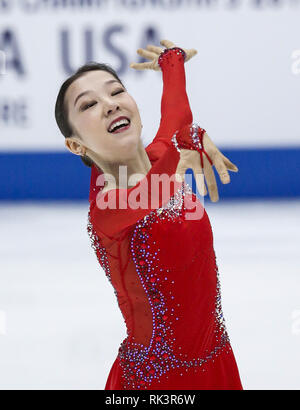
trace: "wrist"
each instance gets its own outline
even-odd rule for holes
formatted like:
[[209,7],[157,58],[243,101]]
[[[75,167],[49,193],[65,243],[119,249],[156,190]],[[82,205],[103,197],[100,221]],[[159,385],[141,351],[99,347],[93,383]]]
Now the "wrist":
[[184,50],[182,48],[178,47],[171,47],[173,48],[168,48],[166,49],[159,55],[158,60],[158,64],[162,69],[162,65],[164,65],[164,63],[171,63],[171,62],[174,57],[174,56],[178,59],[183,61],[184,62],[186,58],[186,54]]
[[181,149],[187,149],[194,150],[198,151],[201,155],[201,165],[203,169],[203,161],[202,154],[204,153],[212,166],[213,164],[212,160],[206,152],[203,145],[203,138],[206,130],[200,127],[195,123],[191,124],[188,124],[181,129],[176,131],[171,139],[174,146],[179,153]]
[[188,124],[181,129],[176,131],[172,137],[172,141],[175,147],[179,152],[182,148],[186,149],[190,149],[199,151],[203,149],[203,136],[206,131],[195,123],[191,124]]

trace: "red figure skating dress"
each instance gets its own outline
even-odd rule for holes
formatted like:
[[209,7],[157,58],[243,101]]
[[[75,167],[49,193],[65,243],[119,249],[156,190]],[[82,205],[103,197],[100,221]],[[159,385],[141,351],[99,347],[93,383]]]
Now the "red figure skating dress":
[[[204,206],[202,217],[194,220],[186,218],[186,210],[183,199],[198,200],[187,184],[177,182],[171,187],[169,199],[158,204],[157,208],[119,209],[101,209],[97,205],[99,200],[108,198],[110,193],[121,194],[128,200],[135,187],[113,190],[102,193],[98,177],[102,172],[93,164],[91,173],[90,202],[87,227],[93,248],[103,269],[112,285],[127,328],[127,337],[122,343],[107,380],[105,390],[144,389],[154,390],[197,389],[242,389],[239,373],[226,329],[222,311],[218,269],[214,250],[212,229]],[[183,49],[166,49],[160,59],[163,81],[163,92],[161,104],[161,120],[159,129],[153,141],[145,148],[153,167],[139,184],[151,195],[151,174],[175,174],[180,155],[172,140],[173,133],[192,123],[192,116],[186,91]]]

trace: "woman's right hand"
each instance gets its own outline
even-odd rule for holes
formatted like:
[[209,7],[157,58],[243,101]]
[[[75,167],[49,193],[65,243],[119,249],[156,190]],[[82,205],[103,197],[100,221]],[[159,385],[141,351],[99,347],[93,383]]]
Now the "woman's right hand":
[[[206,156],[202,152],[203,162],[203,170],[200,161],[200,154],[197,150],[184,149],[180,149],[180,157],[175,174],[175,178],[177,182],[184,182],[186,170],[190,168],[193,170],[197,188],[201,196],[207,195],[207,190],[205,185],[205,181],[208,188],[209,196],[212,202],[216,202],[219,200],[218,189],[216,180],[212,165],[208,160]],[[230,177],[228,171],[238,172],[238,167],[227,158],[216,146],[205,131],[203,138],[203,147],[209,156],[219,176],[222,183],[226,184],[230,183]]]
[[[137,52],[139,54],[143,57],[151,60],[150,62],[138,63],[131,63],[129,67],[139,70],[151,69],[157,71],[162,71],[158,63],[158,59],[160,54],[165,50],[161,48],[153,45],[148,45],[147,50],[143,49],[138,49]],[[181,48],[185,51],[186,55],[185,61],[190,60],[193,56],[197,54],[197,50],[193,49],[185,49]],[[172,42],[168,40],[160,40],[160,44],[167,48],[179,47]]]

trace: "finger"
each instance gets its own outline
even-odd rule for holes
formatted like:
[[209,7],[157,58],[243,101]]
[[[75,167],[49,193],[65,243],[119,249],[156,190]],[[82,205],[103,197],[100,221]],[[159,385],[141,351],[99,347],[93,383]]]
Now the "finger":
[[204,175],[203,170],[200,164],[200,155],[202,155],[198,152],[196,156],[193,156],[193,159],[189,161],[190,165],[190,167],[193,171],[196,183],[197,189],[201,196],[205,196],[207,193],[205,185]]
[[151,45],[147,45],[147,47],[146,48],[151,51],[155,52],[157,54],[161,54],[164,50],[161,48],[157,46]]
[[140,55],[144,57],[149,59],[150,60],[156,59],[157,58],[157,54],[150,51],[148,51],[143,49],[139,49],[138,48],[137,53]]
[[230,181],[230,177],[224,162],[220,154],[216,154],[215,158],[213,163],[219,175],[220,179],[223,184],[228,184]]
[[143,63],[131,63],[130,66],[132,68],[139,70],[152,69],[152,62],[145,62]]
[[207,156],[203,156],[204,164],[204,173],[206,182],[208,189],[209,195],[212,202],[217,202],[219,199],[218,190],[216,181],[213,169],[206,157]]
[[186,60],[184,61],[188,61],[189,60],[198,53],[196,49],[188,49],[190,50],[185,50],[186,54]]
[[203,171],[201,167],[197,166],[198,167],[193,167],[194,175],[196,182],[197,189],[199,193],[201,196],[205,196],[207,193],[205,185],[204,175]]
[[175,174],[175,180],[178,182],[183,182],[185,177],[185,172],[187,168],[186,167],[182,162],[180,159],[176,169]]
[[176,47],[174,43],[168,40],[162,40],[161,39],[160,44],[166,47],[167,48],[171,48]]
[[238,172],[238,167],[229,160],[226,156],[221,153],[223,159],[227,168],[234,172]]

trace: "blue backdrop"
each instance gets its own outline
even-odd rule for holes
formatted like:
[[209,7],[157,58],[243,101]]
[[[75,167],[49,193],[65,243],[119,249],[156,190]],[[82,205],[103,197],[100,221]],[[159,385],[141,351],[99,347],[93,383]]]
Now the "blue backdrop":
[[[0,188],[0,200],[84,200],[88,201],[90,176],[90,169],[81,162],[80,158],[70,153],[52,152],[36,152],[18,153],[0,152],[0,171],[1,177]],[[238,198],[287,198],[300,197],[300,185],[299,181],[300,169],[300,147],[290,147],[286,148],[244,149],[219,149],[239,167],[239,173],[230,172],[231,184],[223,185],[215,171],[219,189],[220,198]]]

